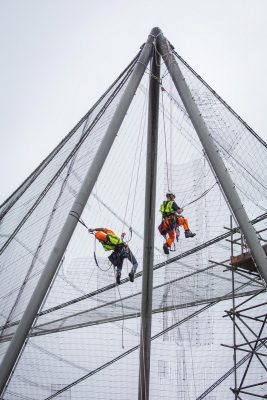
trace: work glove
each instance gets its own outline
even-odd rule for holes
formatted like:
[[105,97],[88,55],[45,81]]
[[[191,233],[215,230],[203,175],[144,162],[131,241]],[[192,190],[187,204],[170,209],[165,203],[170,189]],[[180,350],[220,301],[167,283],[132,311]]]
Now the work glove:
[[90,229],[92,228],[88,229],[89,234],[90,233],[93,233],[94,231],[94,229]]

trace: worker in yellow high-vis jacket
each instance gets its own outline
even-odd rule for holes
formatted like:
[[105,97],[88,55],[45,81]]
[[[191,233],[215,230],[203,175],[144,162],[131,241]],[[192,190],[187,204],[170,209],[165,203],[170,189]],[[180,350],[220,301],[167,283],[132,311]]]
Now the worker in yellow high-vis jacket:
[[124,234],[121,235],[121,238],[116,235],[112,230],[105,228],[96,228],[92,229],[89,229],[89,232],[94,234],[96,239],[101,243],[105,251],[113,251],[111,255],[108,257],[111,262],[116,268],[116,280],[117,284],[120,284],[121,272],[123,264],[124,259],[127,258],[132,264],[132,268],[129,274],[129,278],[131,282],[133,282],[138,265],[136,259],[131,251],[129,247],[123,240]]

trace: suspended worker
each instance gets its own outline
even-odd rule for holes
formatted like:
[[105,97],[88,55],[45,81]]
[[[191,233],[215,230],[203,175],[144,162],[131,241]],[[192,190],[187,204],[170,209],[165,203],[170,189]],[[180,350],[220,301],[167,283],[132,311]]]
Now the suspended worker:
[[113,251],[109,257],[110,262],[116,267],[116,282],[118,285],[122,282],[120,281],[121,273],[123,262],[125,258],[129,260],[132,264],[132,268],[130,273],[128,275],[131,282],[134,282],[134,279],[138,264],[127,243],[123,241],[125,234],[123,233],[120,239],[112,230],[104,228],[95,228],[93,229],[89,229],[89,232],[94,234],[96,239],[101,243],[105,251]]
[[169,254],[169,250],[174,242],[176,229],[180,226],[183,226],[186,238],[190,238],[195,236],[196,234],[191,232],[188,225],[188,220],[181,215],[183,209],[178,206],[174,200],[176,196],[172,193],[168,192],[166,195],[166,201],[163,202],[160,208],[160,212],[162,213],[162,222],[159,227],[159,231],[166,239],[166,243],[164,243],[163,248],[165,254]]

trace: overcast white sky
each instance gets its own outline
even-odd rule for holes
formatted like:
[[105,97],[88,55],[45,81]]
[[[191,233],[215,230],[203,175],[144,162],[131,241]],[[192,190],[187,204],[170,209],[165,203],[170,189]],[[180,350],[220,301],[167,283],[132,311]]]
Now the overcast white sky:
[[267,0],[169,0],[164,1],[126,0],[0,0],[0,105],[1,109],[0,128],[0,167],[1,175],[0,204],[4,201],[72,128],[136,54],[141,44],[145,42],[152,27],[159,26],[178,52],[235,110],[257,133],[267,141],[267,120],[266,116],[267,84],[267,23]]

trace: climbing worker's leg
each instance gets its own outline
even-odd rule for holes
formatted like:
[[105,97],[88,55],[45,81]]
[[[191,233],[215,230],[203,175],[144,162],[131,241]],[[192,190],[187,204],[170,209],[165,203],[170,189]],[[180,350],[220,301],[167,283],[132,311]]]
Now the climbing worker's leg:
[[121,272],[123,264],[123,258],[120,258],[120,262],[118,264],[116,268],[116,282],[119,286],[121,282]]
[[169,254],[169,250],[168,243],[170,231],[172,231],[172,228],[170,226],[170,220],[171,222],[170,218],[165,218],[165,220],[163,222],[163,227],[164,231],[168,232],[166,234],[166,243],[164,243],[163,248],[163,250],[165,254]]
[[168,231],[167,238],[167,240],[165,244],[164,242],[163,249],[165,254],[169,254],[169,250],[172,245],[175,238],[175,235],[174,230],[170,230],[172,231]]
[[179,226],[183,226],[184,230],[184,231],[188,231],[189,230],[188,221],[187,219],[181,216],[179,216],[178,219],[178,224]]
[[173,243],[175,238],[175,234],[174,230],[172,230],[168,232],[167,246],[170,248],[171,247]]
[[197,234],[191,232],[190,228],[189,230],[188,220],[185,218],[181,216],[179,216],[178,219],[178,225],[180,226],[182,225],[184,229],[185,233],[185,237],[188,238],[193,237]]
[[134,278],[138,265],[137,261],[135,257],[129,248],[129,246],[127,252],[127,257],[132,264],[131,272],[128,274],[131,282],[134,282]]
[[165,254],[169,254],[169,250],[167,242],[163,244],[163,250]]

